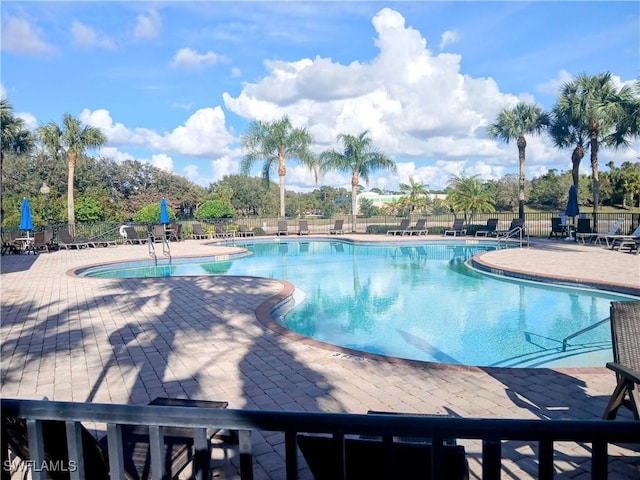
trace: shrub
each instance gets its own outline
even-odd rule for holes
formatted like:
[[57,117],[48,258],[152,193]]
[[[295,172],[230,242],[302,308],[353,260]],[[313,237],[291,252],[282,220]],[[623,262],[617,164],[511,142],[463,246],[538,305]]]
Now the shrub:
[[[146,205],[136,212],[133,217],[134,222],[140,223],[153,224],[160,224],[160,203],[154,203],[152,204]],[[168,207],[169,220],[173,221],[176,219],[176,215],[172,208]]]
[[195,213],[195,218],[199,220],[207,220],[225,218],[232,218],[234,214],[234,211],[229,204],[221,200],[211,200],[202,204]]

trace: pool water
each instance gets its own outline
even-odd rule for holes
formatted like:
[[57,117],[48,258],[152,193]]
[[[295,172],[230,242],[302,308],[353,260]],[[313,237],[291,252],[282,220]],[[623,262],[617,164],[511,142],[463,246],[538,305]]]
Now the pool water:
[[411,244],[355,244],[339,241],[275,241],[235,242],[253,253],[241,258],[213,261],[205,259],[175,260],[169,265],[112,265],[89,269],[83,275],[106,278],[189,275],[248,275],[287,280],[296,286],[295,305],[289,304],[274,316],[287,328],[305,337],[358,351],[413,360],[481,366],[521,367],[578,367],[601,366],[612,360],[610,328],[606,322],[570,340],[563,352],[563,339],[608,317],[610,302],[630,300],[635,298],[598,291],[511,280],[479,273],[467,266],[466,261],[474,255],[495,248],[487,245],[415,242]]

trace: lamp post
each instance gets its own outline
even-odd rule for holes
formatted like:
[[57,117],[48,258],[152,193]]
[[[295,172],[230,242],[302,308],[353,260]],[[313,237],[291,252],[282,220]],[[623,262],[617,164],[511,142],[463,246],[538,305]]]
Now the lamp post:
[[47,228],[49,225],[49,200],[50,188],[43,180],[43,183],[40,189],[40,193],[44,195],[45,201],[45,222]]

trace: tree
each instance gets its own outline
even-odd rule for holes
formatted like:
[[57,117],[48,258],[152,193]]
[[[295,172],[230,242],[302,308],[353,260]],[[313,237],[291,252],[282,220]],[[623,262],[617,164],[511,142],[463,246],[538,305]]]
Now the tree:
[[2,184],[4,156],[5,152],[17,155],[24,155],[32,152],[35,145],[35,139],[29,130],[25,128],[23,119],[14,116],[12,112],[13,108],[11,104],[5,98],[1,98],[0,101],[0,197],[0,222],[3,215],[2,201],[3,193]]
[[[630,86],[626,86],[618,91],[612,79],[611,73],[607,72],[591,76],[581,74],[563,86],[556,104],[553,110],[555,127],[551,129],[556,145],[563,146],[567,144],[569,138],[579,143],[573,151],[589,148],[592,174],[592,191],[594,222],[594,229],[597,229],[597,212],[599,205],[599,193],[600,187],[598,167],[598,154],[600,145],[615,149],[628,146],[631,138],[639,135],[638,106],[638,93]],[[577,155],[575,159],[572,157],[574,168],[573,180],[577,186],[577,171],[581,157]]]
[[211,200],[202,204],[195,213],[195,218],[199,220],[208,220],[224,218],[232,218],[234,214],[233,209],[224,200]]
[[488,127],[488,132],[491,137],[501,140],[508,144],[512,140],[516,140],[519,156],[519,191],[518,198],[519,202],[518,211],[519,218],[524,218],[525,186],[525,152],[527,143],[524,135],[540,134],[545,127],[549,124],[549,117],[541,108],[535,105],[520,102],[514,108],[510,109],[506,108],[500,111],[496,121]]
[[459,211],[463,211],[465,223],[470,223],[476,213],[480,213],[484,212],[491,213],[495,212],[494,202],[494,198],[489,188],[480,182],[477,175],[473,176],[467,176],[463,174],[458,176],[452,176],[449,181],[447,187],[447,200],[454,213]]
[[66,156],[68,164],[67,197],[68,224],[75,225],[74,194],[74,183],[76,164],[79,157],[83,155],[87,149],[99,147],[106,143],[107,138],[99,128],[88,126],[82,126],[80,121],[69,114],[64,114],[61,127],[53,121],[39,128],[38,135],[45,149],[54,159],[58,159],[62,155]]
[[325,172],[331,170],[336,170],[342,172],[348,172],[352,174],[351,184],[352,188],[351,198],[352,229],[355,233],[356,223],[357,195],[360,179],[368,182],[370,173],[378,168],[396,172],[396,166],[394,160],[372,147],[372,139],[368,136],[368,131],[364,131],[357,136],[346,134],[339,134],[337,140],[344,145],[344,151],[340,152],[334,149],[327,150],[320,155],[320,171]]
[[409,184],[401,183],[400,182],[399,187],[402,192],[407,194],[401,198],[407,203],[409,209],[409,213],[413,213],[415,211],[425,211],[428,204],[428,191],[425,184],[416,180],[413,176],[409,176]]
[[286,160],[290,158],[297,158],[300,162],[314,171],[316,164],[316,160],[309,149],[313,139],[305,128],[293,128],[287,115],[278,120],[271,122],[255,121],[250,125],[246,134],[242,136],[241,141],[245,155],[241,163],[241,169],[244,174],[248,174],[253,165],[260,160],[264,161],[262,172],[263,178],[268,184],[271,170],[277,167],[279,179],[280,197],[280,216],[285,217],[285,190]]

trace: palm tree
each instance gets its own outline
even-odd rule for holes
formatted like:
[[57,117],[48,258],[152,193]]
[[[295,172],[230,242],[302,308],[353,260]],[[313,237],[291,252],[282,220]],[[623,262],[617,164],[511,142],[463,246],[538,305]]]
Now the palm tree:
[[572,156],[574,185],[577,184],[579,162],[583,155],[585,147],[589,148],[592,173],[592,191],[594,222],[594,229],[597,229],[597,212],[599,205],[599,189],[598,154],[600,145],[612,148],[628,147],[630,138],[638,136],[639,132],[637,106],[639,93],[629,86],[625,86],[619,92],[614,84],[610,72],[590,76],[581,74],[563,86],[553,111],[553,124],[551,133],[556,145],[562,147],[573,141],[576,145]]
[[320,155],[320,169],[322,173],[331,170],[336,170],[342,172],[349,172],[353,175],[351,181],[352,189],[352,231],[356,232],[357,189],[361,179],[368,183],[370,172],[379,169],[384,169],[395,172],[396,166],[393,159],[372,147],[372,139],[368,136],[368,131],[364,131],[357,136],[346,134],[339,134],[337,140],[344,145],[344,151],[340,152],[333,149],[327,150]]
[[525,184],[525,160],[526,140],[525,135],[540,134],[545,127],[549,124],[549,120],[548,116],[541,108],[536,105],[521,102],[511,109],[506,108],[501,110],[498,115],[497,120],[488,127],[488,132],[491,137],[501,140],[508,144],[512,140],[516,140],[519,156],[519,218],[524,218]]
[[61,127],[54,122],[42,126],[38,130],[38,135],[46,151],[55,159],[65,156],[68,163],[67,205],[68,215],[68,222],[71,227],[75,224],[74,197],[74,179],[77,159],[84,154],[87,149],[100,147],[106,143],[107,138],[99,128],[88,126],[82,126],[80,121],[69,114],[64,114]]
[[454,213],[461,210],[464,214],[465,223],[470,223],[476,213],[486,212],[491,213],[495,212],[495,199],[490,189],[478,179],[478,175],[472,176],[461,175],[452,176],[449,181],[447,187],[448,196],[447,200]]
[[285,217],[285,191],[286,159],[295,158],[315,172],[316,160],[309,149],[313,139],[305,128],[293,128],[288,116],[283,116],[280,120],[269,122],[255,121],[250,125],[246,134],[241,137],[242,147],[246,153],[241,163],[241,170],[246,175],[257,161],[264,160],[262,175],[266,182],[269,182],[270,171],[277,166],[277,170],[279,177],[280,199],[280,216]]
[[408,204],[410,213],[415,212],[413,211],[427,208],[428,191],[425,184],[418,181],[413,176],[409,176],[409,184],[401,183],[399,185],[399,189],[404,193],[408,193],[402,198],[406,199],[406,203]]
[[28,154],[34,149],[35,143],[35,139],[31,132],[24,127],[24,122],[21,118],[13,116],[13,106],[4,98],[0,98],[0,185],[0,223],[1,225],[3,211],[2,204],[2,177],[4,156],[5,152],[20,155]]

